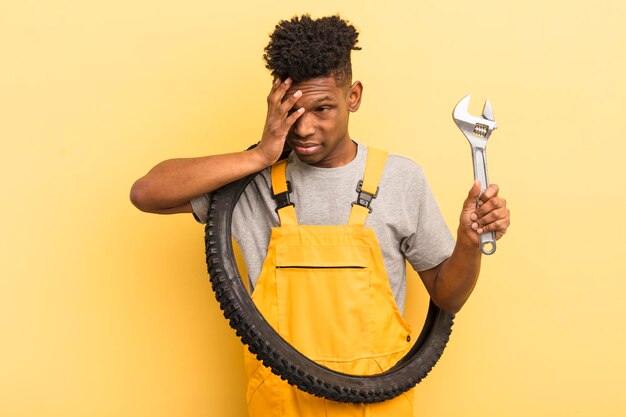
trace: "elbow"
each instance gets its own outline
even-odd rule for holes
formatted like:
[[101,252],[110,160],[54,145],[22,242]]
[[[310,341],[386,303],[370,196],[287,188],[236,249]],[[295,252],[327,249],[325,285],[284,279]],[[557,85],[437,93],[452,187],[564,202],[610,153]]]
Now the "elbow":
[[452,306],[454,305],[450,305],[448,306],[442,307],[441,309],[453,315],[456,315],[461,309],[462,305]]
[[460,310],[462,306],[460,305],[450,305],[444,304],[440,305],[436,303],[435,304],[442,310],[453,315],[456,315]]
[[440,309],[453,315],[458,313],[464,305],[466,300],[458,301],[460,300],[449,300],[433,299],[434,304]]
[[140,210],[146,212],[152,212],[151,208],[150,199],[150,194],[149,189],[143,178],[139,178],[132,186],[130,192],[130,200],[133,205]]

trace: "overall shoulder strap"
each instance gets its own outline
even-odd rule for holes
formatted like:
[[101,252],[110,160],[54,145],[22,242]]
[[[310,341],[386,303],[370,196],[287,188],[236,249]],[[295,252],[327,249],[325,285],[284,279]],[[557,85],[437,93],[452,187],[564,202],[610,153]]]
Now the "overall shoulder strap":
[[357,189],[358,194],[357,201],[352,203],[352,207],[348,221],[348,225],[364,225],[368,214],[373,210],[370,206],[372,199],[376,198],[378,191],[378,186],[387,160],[388,152],[369,147],[368,148],[365,170],[363,180],[358,182]]
[[292,204],[289,197],[291,190],[290,184],[286,179],[286,174],[287,158],[278,162],[271,167],[272,194],[277,206],[276,211],[278,215],[281,226],[290,225],[298,225],[293,202]]

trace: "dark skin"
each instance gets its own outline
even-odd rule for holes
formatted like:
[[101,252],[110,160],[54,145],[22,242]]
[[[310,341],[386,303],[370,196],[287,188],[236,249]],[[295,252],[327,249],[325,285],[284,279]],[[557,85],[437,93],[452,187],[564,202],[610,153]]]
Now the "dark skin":
[[[285,82],[275,81],[268,97],[268,115],[262,140],[259,146],[269,161],[275,159],[279,156],[285,141],[290,145],[301,161],[314,166],[327,168],[341,166],[351,161],[356,155],[357,145],[351,140],[348,130],[349,113],[359,110],[362,93],[362,84],[358,81],[351,85],[347,82],[338,85],[334,77],[318,77],[293,85],[288,78]],[[297,117],[290,125],[289,118]]]
[[[348,132],[349,114],[359,109],[363,90],[362,82],[338,81],[333,75],[305,80],[294,85],[289,78],[283,81],[275,79],[267,99],[268,111],[261,141],[256,148],[248,151],[195,158],[174,159],[160,163],[143,177],[136,181],[131,190],[131,200],[140,210],[162,214],[192,212],[189,199],[214,190],[228,183],[270,166],[279,159],[286,141],[303,162],[317,167],[330,168],[342,166],[354,159],[357,149]],[[500,197],[498,185],[492,184],[481,194],[480,185],[476,180],[471,188],[461,210],[455,248],[450,258],[433,268],[418,272],[433,302],[444,310],[455,313],[463,306],[475,286],[480,271],[481,255],[479,247],[479,234],[494,231],[498,240],[504,235],[510,223],[510,213],[505,200]]]

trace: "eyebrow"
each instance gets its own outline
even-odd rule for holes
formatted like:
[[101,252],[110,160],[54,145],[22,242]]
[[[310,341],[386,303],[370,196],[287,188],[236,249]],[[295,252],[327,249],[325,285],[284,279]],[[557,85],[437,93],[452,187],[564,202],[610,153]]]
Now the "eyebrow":
[[332,102],[334,100],[329,96],[323,96],[325,97],[321,97],[314,100],[314,102],[319,103],[319,102],[330,101]]
[[[329,96],[325,96],[314,99],[313,102],[316,106],[317,104],[325,102],[334,103],[334,99]],[[296,104],[292,107],[291,111],[293,111],[297,110],[298,107],[297,107],[299,103],[294,103]]]

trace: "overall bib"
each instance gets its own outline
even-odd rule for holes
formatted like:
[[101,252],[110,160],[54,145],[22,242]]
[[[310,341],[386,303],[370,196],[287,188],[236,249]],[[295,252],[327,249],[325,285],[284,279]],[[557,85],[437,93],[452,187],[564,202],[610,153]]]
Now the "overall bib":
[[[364,226],[369,211],[369,201],[375,196],[387,156],[385,152],[369,148],[364,177],[357,199],[361,202],[352,206],[347,225],[332,226],[298,225],[294,206],[285,199],[289,191],[286,179],[286,159],[271,167],[272,189],[278,203],[279,226],[272,229],[267,255],[252,296],[256,305],[265,318],[282,337],[307,357],[333,370],[356,375],[369,375],[383,372],[390,368],[407,353],[411,346],[411,329],[402,317],[392,294],[379,246],[373,229]],[[288,384],[261,363],[246,348],[245,357],[248,379],[247,398],[249,417],[413,417],[413,390],[382,403],[366,404],[352,404],[335,402],[306,393]]]

